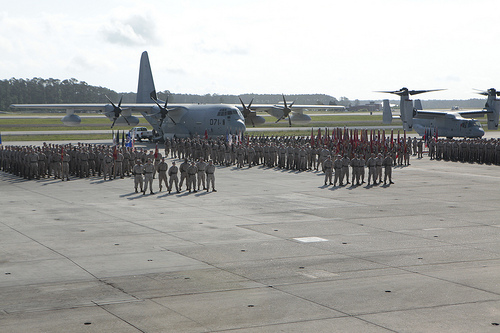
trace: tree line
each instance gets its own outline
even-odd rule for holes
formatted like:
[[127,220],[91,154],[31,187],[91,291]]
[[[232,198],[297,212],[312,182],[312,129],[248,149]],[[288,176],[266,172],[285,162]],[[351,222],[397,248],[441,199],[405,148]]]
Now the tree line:
[[[11,104],[60,104],[83,103],[108,103],[107,96],[116,104],[123,96],[123,103],[136,103],[136,93],[130,92],[120,93],[104,87],[90,85],[74,78],[61,80],[51,78],[47,79],[36,77],[31,79],[15,78],[0,80],[0,110],[8,110]],[[181,103],[210,104],[215,103],[240,104],[239,96],[247,106],[253,98],[253,104],[273,104],[283,102],[282,96],[278,94],[250,94],[234,95],[208,94],[202,95],[173,93],[167,90],[156,93],[158,98],[165,101],[168,95],[168,103]],[[287,103],[322,105],[343,105],[347,106],[351,103],[348,98],[343,97],[339,100],[332,96],[324,94],[296,94],[286,96]]]
[[[36,77],[31,79],[15,78],[0,80],[0,110],[8,110],[11,104],[60,104],[83,103],[108,103],[106,96],[116,103],[123,97],[123,103],[136,103],[136,92],[119,93],[105,87],[93,86],[73,78],[61,80],[51,78],[47,79]],[[247,106],[253,98],[253,104],[274,104],[283,102],[283,97],[279,94],[249,94],[233,95],[209,94],[202,95],[173,93],[166,90],[156,93],[159,99],[166,100],[167,96],[170,104],[174,103],[217,104],[221,103],[234,104],[240,104],[239,96]],[[292,102],[303,105],[342,105],[347,107],[353,105],[363,105],[371,101],[350,100],[346,97],[336,98],[326,94],[294,94],[285,96],[288,105]],[[471,99],[469,100],[431,100],[423,102],[424,108],[450,108],[455,105],[464,108],[483,108],[485,99]],[[398,99],[390,102],[398,104]]]

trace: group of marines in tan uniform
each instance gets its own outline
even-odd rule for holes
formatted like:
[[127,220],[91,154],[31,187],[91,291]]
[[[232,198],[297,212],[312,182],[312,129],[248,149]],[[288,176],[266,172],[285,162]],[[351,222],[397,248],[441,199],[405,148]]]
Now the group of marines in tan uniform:
[[[365,183],[365,174],[368,169],[368,183],[377,184],[382,182],[382,170],[385,171],[384,182],[392,183],[392,167],[396,165],[409,165],[411,155],[422,158],[425,143],[422,139],[412,138],[394,140],[390,138],[357,140],[347,139],[328,140],[308,137],[282,136],[245,136],[241,139],[233,135],[230,141],[225,137],[205,139],[199,138],[167,139],[164,145],[164,156],[184,160],[178,167],[173,161],[170,168],[158,149],[147,151],[143,149],[104,145],[88,144],[67,145],[45,144],[41,146],[0,146],[0,170],[28,179],[38,179],[52,176],[56,179],[69,180],[73,177],[85,178],[97,175],[105,180],[134,175],[136,191],[153,193],[152,184],[158,173],[158,183],[160,191],[164,188],[170,192],[175,184],[176,191],[180,191],[184,182],[188,191],[208,190],[208,181],[213,189],[215,165],[223,166],[250,167],[257,166],[302,171],[322,169],[325,173],[325,185],[361,184]],[[500,164],[500,140],[470,139],[459,140],[439,139],[432,139],[427,142],[430,159]]]

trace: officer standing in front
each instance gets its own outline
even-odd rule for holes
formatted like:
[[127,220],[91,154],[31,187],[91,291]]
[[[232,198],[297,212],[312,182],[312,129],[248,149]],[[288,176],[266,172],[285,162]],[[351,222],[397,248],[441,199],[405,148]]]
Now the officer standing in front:
[[163,158],[162,157],[161,162],[159,162],[157,166],[159,185],[159,190],[161,193],[162,189],[162,184],[163,182],[168,191],[168,187],[167,176],[168,165],[166,161],[165,163],[165,158]]
[[144,170],[140,159],[137,159],[136,163],[133,168],[132,171],[133,176],[134,174],[134,182],[135,192],[138,193],[138,188],[139,186],[142,193],[143,191],[143,172]]
[[150,158],[149,157],[146,164],[144,167],[144,188],[143,195],[145,194],[149,186],[150,192],[150,194],[154,194],[153,189],[152,191],[153,175],[154,171],[155,173],[155,168]]
[[215,165],[213,165],[213,161],[211,160],[209,160],[209,164],[208,164],[206,169],[205,172],[207,176],[207,192],[209,192],[210,186],[211,183],[212,185],[212,190],[213,192],[217,192],[217,190],[215,188],[215,175],[214,177],[215,169]]
[[332,185],[332,178],[333,162],[331,159],[331,155],[328,155],[326,159],[323,163],[322,169],[323,168],[325,174],[324,185],[326,186],[328,181],[329,186],[330,185]]
[[177,167],[175,162],[172,162],[172,165],[168,171],[169,181],[168,192],[171,193],[173,183],[175,183],[177,193],[180,193],[179,188],[178,171],[178,167]]

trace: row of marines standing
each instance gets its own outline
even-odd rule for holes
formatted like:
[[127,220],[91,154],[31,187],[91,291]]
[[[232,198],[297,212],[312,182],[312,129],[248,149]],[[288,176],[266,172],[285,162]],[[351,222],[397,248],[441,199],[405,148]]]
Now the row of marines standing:
[[[389,184],[393,184],[392,177],[393,160],[390,154],[383,156],[381,152],[376,156],[372,153],[365,163],[365,159],[357,154],[351,160],[346,156],[338,155],[334,161],[329,155],[324,162],[322,168],[325,174],[324,185],[331,185],[336,186],[337,181],[341,187],[345,184],[360,185],[365,183],[365,165],[368,170],[368,181],[367,185],[370,185],[370,180],[374,186],[382,182],[382,167],[385,171],[384,178],[384,186],[389,180]],[[351,183],[349,181],[349,167],[351,167],[352,175]],[[334,179],[332,184],[332,177],[334,174]]]

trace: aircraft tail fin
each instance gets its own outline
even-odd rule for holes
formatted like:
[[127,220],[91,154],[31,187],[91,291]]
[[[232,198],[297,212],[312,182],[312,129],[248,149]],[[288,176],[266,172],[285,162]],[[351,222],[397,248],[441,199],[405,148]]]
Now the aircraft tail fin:
[[400,100],[400,105],[401,119],[403,123],[403,129],[409,131],[413,130],[413,118],[416,114],[416,110],[414,110],[413,101],[409,99],[402,96]]
[[147,51],[144,51],[141,56],[139,74],[137,93],[136,99],[136,103],[152,103],[151,97],[157,98],[151,69],[148,55]]
[[416,99],[414,102],[414,109],[419,110],[423,110],[422,104],[420,99]]
[[391,124],[393,116],[392,115],[392,111],[388,99],[384,99],[383,102],[383,123],[386,124]]
[[488,129],[491,130],[496,130],[498,129],[500,109],[500,101],[496,97],[496,90],[492,88],[489,91],[487,104],[486,104],[485,108],[488,109],[489,113],[487,113],[487,121]]

